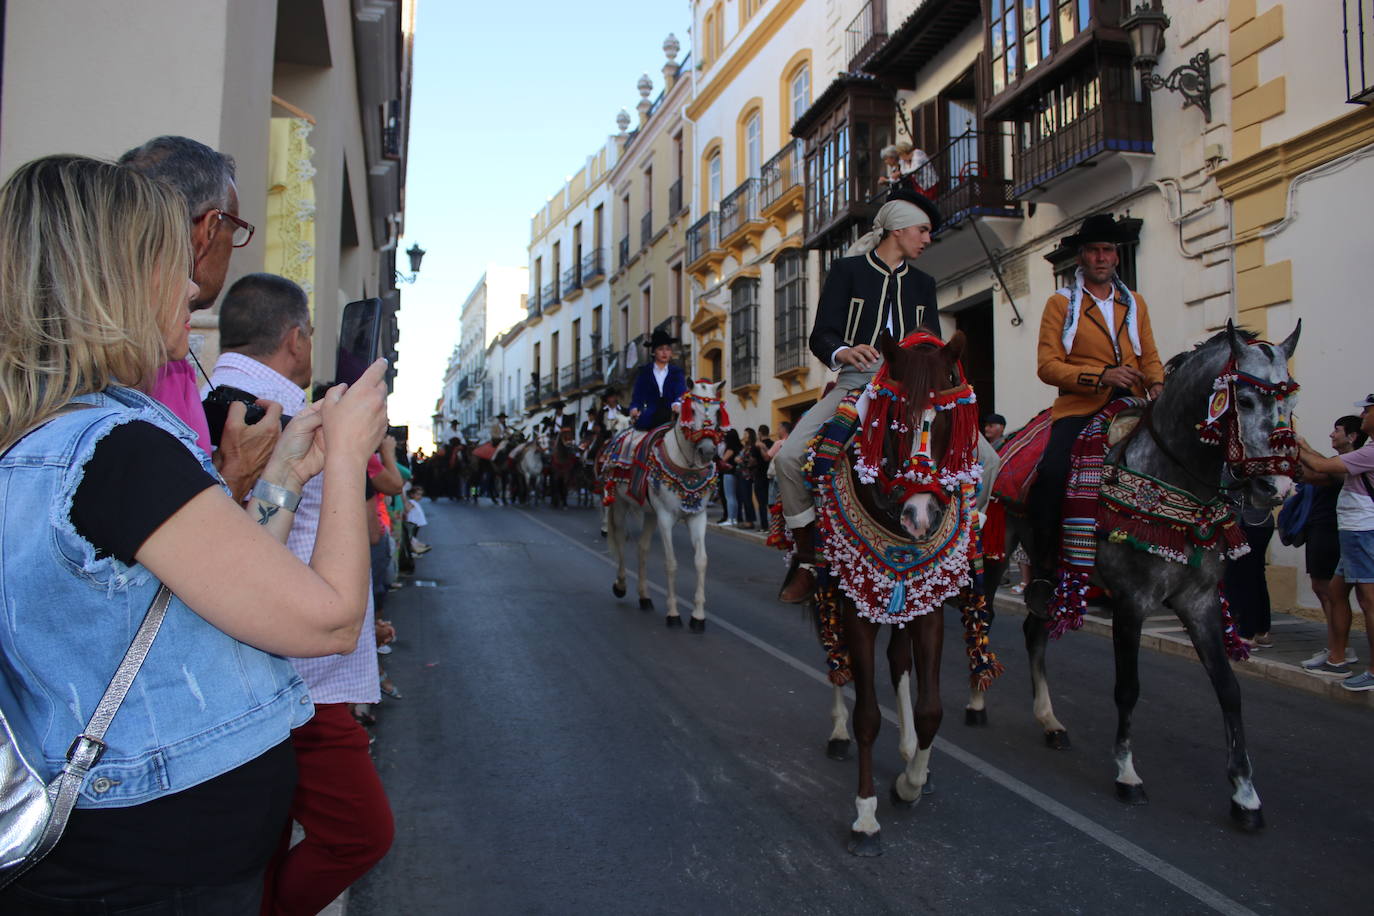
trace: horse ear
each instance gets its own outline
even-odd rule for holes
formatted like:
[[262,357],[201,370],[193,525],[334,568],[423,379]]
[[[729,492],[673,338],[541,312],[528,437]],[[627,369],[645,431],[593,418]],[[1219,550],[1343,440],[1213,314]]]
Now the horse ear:
[[1299,339],[1302,327],[1302,320],[1299,319],[1294,329],[1288,337],[1280,343],[1279,347],[1284,352],[1286,359],[1292,359]]
[[1226,326],[1226,332],[1232,355],[1235,359],[1240,359],[1244,352],[1244,341],[1238,333],[1232,320],[1228,318]]
[[722,393],[726,382],[723,378],[722,380],[714,384],[715,390],[715,394],[714,396],[718,398],[722,396]]
[[880,333],[877,341],[878,347],[886,362],[893,363],[901,351],[901,347],[885,327]]
[[956,330],[949,340],[942,349],[945,355],[952,361],[958,361],[961,357],[966,347],[967,341],[965,334],[962,330]]

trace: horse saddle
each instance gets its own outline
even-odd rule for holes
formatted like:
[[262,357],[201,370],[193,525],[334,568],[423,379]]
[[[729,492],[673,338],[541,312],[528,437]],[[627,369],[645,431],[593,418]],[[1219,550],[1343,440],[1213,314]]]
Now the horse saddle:
[[[1047,408],[1007,439],[998,452],[1002,462],[1000,471],[993,485],[993,497],[1008,505],[1024,505],[1049,441],[1052,424],[1051,411]],[[1136,398],[1108,402],[1097,415],[1103,415],[1108,424],[1105,434],[1105,446],[1110,448],[1125,440],[1135,429],[1144,413],[1145,405]],[[1087,428],[1080,434],[1079,441],[1089,432]]]

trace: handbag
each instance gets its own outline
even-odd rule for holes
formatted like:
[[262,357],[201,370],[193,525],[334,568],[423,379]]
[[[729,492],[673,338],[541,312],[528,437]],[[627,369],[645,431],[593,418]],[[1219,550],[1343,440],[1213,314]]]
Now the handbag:
[[[96,765],[106,749],[102,739],[132,684],[163,621],[172,593],[164,584],[155,595],[143,621],[85,728],[73,741],[66,754],[66,762],[52,782],[45,784],[31,761],[42,761],[40,744],[33,739],[19,710],[0,708],[0,889],[10,884],[50,852],[61,837],[89,770]],[[49,418],[25,431],[21,439],[53,418]]]
[[1282,543],[1289,546],[1301,546],[1307,541],[1307,528],[1315,496],[1316,488],[1309,484],[1299,483],[1296,492],[1285,500],[1278,514],[1277,527],[1279,538]]

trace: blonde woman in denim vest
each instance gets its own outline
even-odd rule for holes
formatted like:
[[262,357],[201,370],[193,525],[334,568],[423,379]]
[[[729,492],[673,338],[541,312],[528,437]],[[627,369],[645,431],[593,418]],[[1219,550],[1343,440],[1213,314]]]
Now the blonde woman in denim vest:
[[[335,388],[289,425],[245,511],[231,500],[190,429],[145,393],[158,366],[187,353],[192,282],[186,210],[176,193],[125,168],[81,157],[56,155],[24,165],[0,188],[0,450],[0,608],[0,705],[41,743],[43,778],[52,779],[91,714],[161,583],[175,594],[153,647],[106,736],[107,750],[89,774],[64,836],[51,854],[0,895],[0,911],[30,913],[99,911],[251,913],[259,908],[262,869],[282,828],[296,776],[288,732],[312,716],[310,698],[285,656],[320,656],[352,650],[364,615],[369,575],[362,470],[385,430],[383,362],[351,388]],[[326,480],[318,547],[309,566],[284,547],[296,493],[317,472]]]

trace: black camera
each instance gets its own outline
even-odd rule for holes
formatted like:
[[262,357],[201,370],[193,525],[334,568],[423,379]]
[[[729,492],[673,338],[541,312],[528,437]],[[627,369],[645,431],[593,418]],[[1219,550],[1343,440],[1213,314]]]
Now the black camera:
[[[242,403],[246,405],[245,420],[246,425],[253,425],[266,417],[266,409],[256,404],[258,397],[244,390],[226,385],[212,387],[204,399],[203,404],[211,436],[211,441],[217,448],[220,444],[230,405],[236,402]],[[283,429],[292,418],[282,415],[281,422]]]

